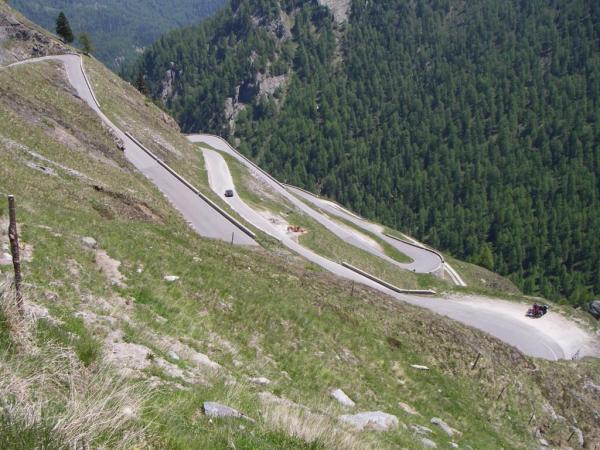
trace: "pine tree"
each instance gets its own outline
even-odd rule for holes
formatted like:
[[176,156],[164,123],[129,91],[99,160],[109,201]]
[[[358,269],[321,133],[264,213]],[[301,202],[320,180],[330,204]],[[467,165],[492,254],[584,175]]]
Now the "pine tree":
[[82,47],[82,49],[85,54],[89,54],[94,52],[94,49],[90,38],[88,34],[84,32],[85,33],[81,33],[79,37],[79,41]]
[[74,40],[74,36],[67,18],[63,12],[60,12],[56,20],[56,33],[67,43],[72,43]]
[[135,86],[137,90],[141,93],[145,95],[148,95],[148,89],[145,80],[143,72],[139,72],[137,78],[135,82]]

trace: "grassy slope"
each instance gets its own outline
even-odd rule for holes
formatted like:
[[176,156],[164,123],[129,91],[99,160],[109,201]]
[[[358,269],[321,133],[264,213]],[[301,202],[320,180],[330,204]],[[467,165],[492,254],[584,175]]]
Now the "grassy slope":
[[[351,297],[348,285],[293,256],[235,247],[197,237],[153,186],[126,163],[99,122],[81,102],[67,92],[60,67],[51,63],[0,72],[0,193],[16,192],[23,240],[34,247],[33,261],[24,265],[25,282],[32,288],[30,294],[64,322],[52,333],[72,332],[79,343],[92,333],[101,341],[106,329],[89,329],[73,316],[80,310],[97,311],[101,300],[126,299],[131,305],[130,320],[117,315],[113,327],[123,328],[129,342],[147,343],[147,334],[174,336],[189,343],[221,364],[229,375],[207,375],[207,384],[189,385],[186,392],[166,383],[147,399],[142,419],[148,426],[149,442],[157,447],[194,448],[282,448],[307,447],[305,440],[290,436],[293,423],[277,424],[257,399],[257,391],[265,389],[333,416],[340,409],[326,396],[330,387],[342,387],[358,404],[357,411],[380,409],[397,415],[403,423],[429,425],[429,417],[439,416],[464,433],[455,441],[476,448],[533,448],[534,442],[527,422],[531,412],[536,411],[537,423],[547,426],[547,438],[564,443],[575,418],[588,436],[592,436],[594,423],[590,411],[599,406],[593,396],[574,396],[588,378],[600,384],[597,361],[552,364],[538,362],[538,371],[531,371],[532,362],[512,349],[467,327],[407,305],[399,304],[360,286]],[[127,287],[115,287],[98,271],[92,254],[81,246],[80,237],[91,235],[110,256],[120,261]],[[203,400],[221,401],[243,410],[258,421],[241,429],[236,422],[210,421],[198,413]],[[386,434],[368,432],[355,439],[357,447],[418,447],[418,438],[402,427]],[[37,161],[10,140],[84,174],[94,181],[78,178],[48,162],[58,175],[50,176],[25,164]],[[554,422],[541,406],[548,398],[568,421]],[[267,376],[274,383],[260,389],[245,383],[245,376]],[[411,418],[400,410],[397,401],[409,402],[424,416]],[[140,129],[150,128],[161,120],[151,108],[153,123],[139,117]],[[484,355],[477,371],[470,371],[470,365],[478,351]],[[432,438],[445,447],[449,439],[436,429]],[[182,278],[171,285],[162,280],[165,274],[177,274]],[[426,364],[432,369],[425,372],[413,370],[410,364]],[[158,367],[146,373],[171,381]],[[498,402],[495,398],[508,381],[511,387]],[[224,382],[228,377],[239,381],[235,387]],[[0,200],[0,210],[5,218],[6,201]],[[94,190],[93,184],[108,186],[105,191]],[[314,447],[322,447],[325,438],[319,439]],[[13,361],[4,354],[3,365]],[[119,95],[116,89],[102,95]],[[80,358],[89,358],[89,352],[81,352]],[[184,368],[190,361],[176,362]]]

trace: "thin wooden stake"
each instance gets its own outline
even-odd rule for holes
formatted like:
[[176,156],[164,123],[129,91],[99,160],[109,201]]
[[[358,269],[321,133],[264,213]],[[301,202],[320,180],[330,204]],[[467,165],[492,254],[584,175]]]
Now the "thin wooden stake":
[[531,424],[532,421],[534,417],[535,413],[532,413],[528,422],[528,425]]
[[234,242],[234,232],[232,232],[231,243],[232,246]]
[[478,353],[477,357],[471,368],[471,370],[474,370],[476,367],[480,359],[481,355],[481,353]]
[[507,389],[508,385],[505,385],[502,389],[496,400],[497,401],[498,401],[506,389]]
[[17,309],[20,315],[23,316],[23,302],[21,288],[21,283],[22,279],[21,275],[20,260],[19,242],[16,217],[15,199],[13,195],[8,195],[9,215],[9,227],[8,231],[14,270],[15,280],[16,302]]
[[355,282],[353,281],[352,280],[351,296],[352,297],[354,296]]
[[575,431],[574,429],[567,440],[567,442],[570,442],[571,439],[575,433]]

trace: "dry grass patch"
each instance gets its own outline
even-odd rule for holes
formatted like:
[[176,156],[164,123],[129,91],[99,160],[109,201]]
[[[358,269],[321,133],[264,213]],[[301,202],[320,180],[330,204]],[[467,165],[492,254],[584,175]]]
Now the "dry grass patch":
[[21,317],[15,307],[15,300],[8,281],[4,280],[0,286],[0,307],[3,319],[0,324],[3,351],[0,355],[0,448],[71,448],[105,446],[117,449],[131,448],[145,440],[145,430],[136,417],[145,400],[143,385],[129,383],[115,375],[111,369],[105,366],[87,368],[78,358],[73,350],[48,343],[38,346],[35,341],[36,317],[28,313]]
[[375,448],[374,444],[368,440],[365,436],[361,436],[344,428],[329,414],[313,412],[305,406],[264,393],[260,396],[263,407],[263,413],[264,427],[270,432],[281,432],[288,436],[299,439],[309,444],[313,444],[325,448],[334,448],[352,450],[359,450]]

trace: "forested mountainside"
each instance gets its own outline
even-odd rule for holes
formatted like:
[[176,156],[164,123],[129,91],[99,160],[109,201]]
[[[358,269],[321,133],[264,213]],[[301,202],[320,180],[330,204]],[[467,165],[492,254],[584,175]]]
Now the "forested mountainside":
[[[165,36],[143,54],[132,78],[142,73],[153,96],[166,104],[186,131],[209,131],[233,138],[241,150],[279,178],[334,198],[362,214],[414,234],[434,246],[509,276],[526,292],[553,298],[567,298],[576,305],[600,293],[600,177],[600,2],[588,0],[476,0],[397,0],[317,2],[261,0],[244,2],[236,1],[210,21]],[[333,5],[336,14],[318,3]]]
[[79,2],[71,0],[9,0],[10,4],[30,19],[54,33],[56,19],[60,11],[64,11],[68,18],[76,36],[85,31],[91,36],[97,57],[112,68],[118,70],[124,60],[135,58],[135,55],[145,47],[151,44],[161,35],[175,28],[193,24],[212,14],[220,7],[225,4],[225,0],[173,0],[166,2],[155,0],[111,0],[99,2]]

